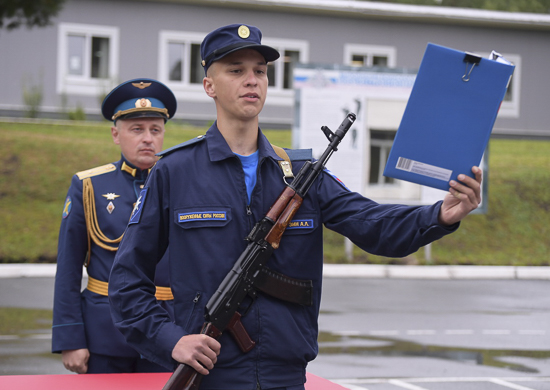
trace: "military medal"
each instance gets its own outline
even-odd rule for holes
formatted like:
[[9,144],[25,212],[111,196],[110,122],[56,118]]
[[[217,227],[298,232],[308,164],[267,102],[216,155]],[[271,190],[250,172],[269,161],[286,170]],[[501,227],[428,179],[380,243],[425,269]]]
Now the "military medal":
[[115,207],[113,202],[111,201],[119,197],[121,196],[114,193],[108,193],[101,196],[105,197],[105,198],[110,201],[107,206],[106,208],[110,215],[114,211]]

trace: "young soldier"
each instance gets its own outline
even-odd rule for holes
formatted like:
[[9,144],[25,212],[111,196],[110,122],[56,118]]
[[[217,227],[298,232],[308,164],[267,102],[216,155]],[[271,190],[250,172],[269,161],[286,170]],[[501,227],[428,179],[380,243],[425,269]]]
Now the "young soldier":
[[[166,371],[163,367],[141,358],[139,354],[127,344],[123,337],[112,323],[107,294],[110,270],[119,244],[137,199],[151,168],[157,160],[156,153],[162,150],[166,120],[173,117],[177,105],[174,95],[166,86],[152,79],[136,79],[125,82],[114,89],[103,102],[102,113],[107,120],[114,121],[111,132],[114,143],[120,146],[122,155],[119,161],[81,172],[74,176],[66,198],[60,230],[55,287],[52,349],[53,353],[62,353],[62,361],[67,369],[79,373],[147,372]],[[163,306],[171,312],[171,295],[167,265],[162,262],[156,273],[158,284],[157,299],[164,301]],[[83,263],[87,268],[88,278],[87,288],[81,292]]]
[[[248,353],[241,352],[234,340],[225,332],[218,341],[200,333],[206,303],[247,245],[244,239],[256,222],[264,216],[285,186],[278,162],[282,160],[258,127],[258,117],[263,107],[268,89],[267,63],[280,57],[275,49],[261,44],[261,31],[255,27],[246,25],[228,25],[207,34],[201,46],[202,64],[206,73],[203,84],[206,93],[216,104],[217,120],[206,134],[163,153],[140,196],[140,202],[131,220],[111,273],[110,294],[114,322],[130,343],[146,357],[167,367],[174,368],[177,363],[185,363],[206,376],[202,380],[201,389],[304,389],[306,366],[317,354],[318,317],[320,304],[323,260],[322,225],[348,237],[357,245],[370,253],[395,257],[405,256],[457,229],[459,221],[479,205],[481,171],[474,166],[475,180],[463,175],[458,178],[463,182],[452,182],[449,195],[441,202],[424,207],[378,204],[346,188],[326,171],[321,173],[307,194],[293,221],[308,221],[302,229],[287,229],[268,264],[271,269],[294,278],[313,280],[313,305],[305,306],[286,302],[260,292],[241,322],[257,345]],[[154,302],[152,281],[155,263],[169,247],[170,265],[175,301],[175,323]],[[304,151],[288,150],[295,174],[304,163]]]

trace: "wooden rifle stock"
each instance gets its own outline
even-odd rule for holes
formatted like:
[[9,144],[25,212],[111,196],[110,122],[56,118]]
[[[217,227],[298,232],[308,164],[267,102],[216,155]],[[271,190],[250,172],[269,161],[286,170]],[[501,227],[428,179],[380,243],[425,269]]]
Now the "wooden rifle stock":
[[[282,236],[289,224],[300,207],[303,201],[302,197],[294,191],[291,187],[286,187],[275,204],[266,216],[269,218],[271,213],[279,215],[274,219],[275,223],[266,237],[265,239],[275,250],[279,247]],[[275,206],[277,206],[278,210],[274,210]]]
[[[162,390],[198,390],[203,376],[193,368],[183,363],[178,365],[178,366],[164,386]],[[212,323],[208,322],[203,325],[200,333],[205,334],[217,340],[221,335],[221,333]]]
[[164,386],[162,390],[198,390],[199,388],[202,377],[198,372],[189,366],[184,364],[180,364],[173,373],[169,379]]

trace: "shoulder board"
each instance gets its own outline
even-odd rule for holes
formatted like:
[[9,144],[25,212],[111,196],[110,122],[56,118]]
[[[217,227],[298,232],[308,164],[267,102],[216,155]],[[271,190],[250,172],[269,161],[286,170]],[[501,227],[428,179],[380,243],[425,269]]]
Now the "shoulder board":
[[174,151],[185,147],[202,141],[206,139],[204,135],[200,135],[196,137],[178,145],[172,147],[156,154],[161,157],[166,155]]
[[312,149],[285,149],[291,161],[299,161],[312,160],[313,156],[312,155]]
[[87,178],[96,176],[111,172],[116,170],[116,166],[114,164],[110,163],[105,165],[90,169],[76,173],[80,180]]

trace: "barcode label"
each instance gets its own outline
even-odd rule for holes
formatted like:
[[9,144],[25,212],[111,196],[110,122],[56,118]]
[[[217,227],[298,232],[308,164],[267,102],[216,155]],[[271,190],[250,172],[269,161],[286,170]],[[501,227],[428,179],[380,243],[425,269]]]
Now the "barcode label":
[[417,174],[448,182],[450,179],[452,174],[452,170],[447,169],[423,163],[413,160],[401,157],[399,157],[396,165],[396,169],[398,169]]
[[408,159],[400,157],[398,159],[396,168],[399,169],[407,171],[410,171],[413,161],[413,160]]

